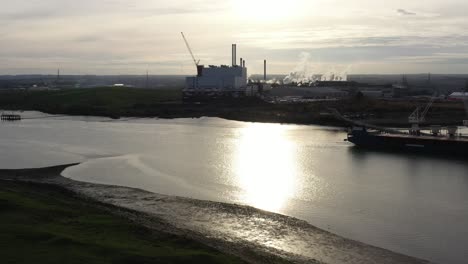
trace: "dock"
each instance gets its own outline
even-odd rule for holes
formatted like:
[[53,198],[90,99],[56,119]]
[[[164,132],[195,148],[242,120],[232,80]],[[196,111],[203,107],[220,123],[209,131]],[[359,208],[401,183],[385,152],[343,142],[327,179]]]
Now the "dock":
[[400,135],[403,134],[407,134],[399,130],[385,127],[378,126],[366,123],[354,120],[351,119],[343,116],[337,109],[333,108],[328,109],[334,117],[347,123],[354,126],[363,127],[374,129],[383,132],[390,134],[396,134]]

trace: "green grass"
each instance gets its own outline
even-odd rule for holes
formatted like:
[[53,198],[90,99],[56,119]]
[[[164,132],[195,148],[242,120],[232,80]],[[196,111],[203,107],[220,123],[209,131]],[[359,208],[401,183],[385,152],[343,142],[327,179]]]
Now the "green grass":
[[0,181],[0,263],[7,263],[241,263],[242,261],[234,257],[226,255],[193,241],[164,233],[151,232],[124,219],[100,209],[94,204],[76,197],[71,193],[53,186]]
[[151,89],[117,88],[91,88],[89,89],[67,89],[56,91],[2,91],[0,95],[0,108],[7,109],[35,110],[57,114],[88,115],[118,116],[123,115],[129,112],[133,112],[157,104],[172,102],[180,102],[181,98],[181,91],[176,89],[159,90]]
[[[229,99],[227,98],[195,104],[182,102],[182,91],[175,89],[141,89],[117,87],[110,88],[66,89],[55,91],[30,91],[4,90],[0,91],[0,109],[13,110],[36,110],[51,114],[81,115],[90,116],[103,116],[115,118],[124,117],[194,118],[205,116],[223,118],[242,121],[334,125],[348,125],[330,116],[324,116],[319,113],[327,112],[329,108],[335,108],[344,114],[370,114],[379,120],[379,125],[402,126],[408,125],[407,118],[417,106],[425,105],[427,101],[389,101],[366,98],[357,98],[332,102],[307,103],[299,104],[269,104],[257,98]],[[434,124],[459,124],[466,116],[463,104],[454,102],[435,102],[428,114],[428,119]]]

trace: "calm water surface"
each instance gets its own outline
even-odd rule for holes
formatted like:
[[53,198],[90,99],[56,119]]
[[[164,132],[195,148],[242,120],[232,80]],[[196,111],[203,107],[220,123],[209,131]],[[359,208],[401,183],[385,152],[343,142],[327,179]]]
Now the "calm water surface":
[[337,234],[402,253],[442,263],[464,263],[468,257],[468,160],[452,160],[434,157],[362,151],[343,141],[345,133],[334,129],[314,126],[244,123],[213,118],[166,120],[139,120],[113,121],[101,118],[76,118],[68,117],[41,119],[42,113],[25,113],[30,118],[18,123],[0,123],[0,168],[38,167],[77,162],[84,162],[65,171],[64,176],[77,180],[141,188],[157,193],[232,203],[246,204],[262,209],[296,217]]

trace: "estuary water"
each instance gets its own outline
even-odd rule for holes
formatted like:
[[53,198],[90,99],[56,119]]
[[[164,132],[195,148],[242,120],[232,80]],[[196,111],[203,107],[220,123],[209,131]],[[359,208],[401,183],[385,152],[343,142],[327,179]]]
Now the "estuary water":
[[326,127],[236,122],[214,118],[162,120],[144,119],[113,120],[94,117],[48,117],[43,113],[30,112],[22,114],[27,118],[18,123],[0,122],[0,168],[31,168],[78,162],[82,163],[64,171],[63,175],[74,180],[133,187],[161,194],[253,206],[260,209],[298,218],[323,229],[342,236],[409,255],[441,263],[466,263],[468,256],[468,160],[395,153],[387,153],[359,150],[343,140],[347,135],[339,129]]

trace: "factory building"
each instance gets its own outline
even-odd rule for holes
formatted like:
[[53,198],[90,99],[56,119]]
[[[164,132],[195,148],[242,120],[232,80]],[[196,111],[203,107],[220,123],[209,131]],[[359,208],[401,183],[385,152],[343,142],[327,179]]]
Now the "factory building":
[[448,99],[452,100],[461,101],[468,100],[468,92],[455,92],[451,94],[448,97]]
[[199,68],[200,74],[194,77],[186,77],[186,90],[188,91],[199,92],[208,91],[210,92],[214,91],[221,92],[236,93],[240,92],[245,93],[246,88],[247,84],[247,69],[243,67],[237,66],[215,66],[211,65],[208,67]]
[[247,77],[247,69],[245,66],[245,61],[240,58],[240,65],[237,65],[236,52],[236,45],[232,44],[232,65],[228,66],[224,65],[218,66],[211,65],[207,67],[197,64],[197,76],[189,77],[186,78],[186,86],[183,92],[184,99],[187,99],[201,97],[207,97],[211,98],[216,97],[241,97],[246,95],[247,85],[248,82]]

